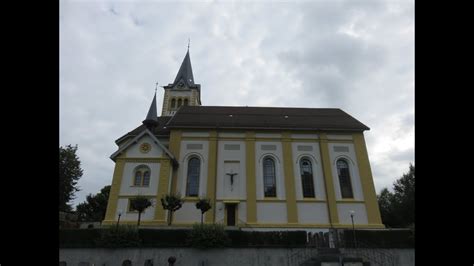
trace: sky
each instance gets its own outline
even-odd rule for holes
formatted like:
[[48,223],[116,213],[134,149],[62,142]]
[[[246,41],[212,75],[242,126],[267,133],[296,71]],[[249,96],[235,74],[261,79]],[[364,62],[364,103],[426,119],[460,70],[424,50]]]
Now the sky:
[[[60,0],[60,145],[78,145],[78,155],[84,172],[78,183],[81,191],[77,192],[73,205],[83,202],[88,194],[95,194],[112,182],[114,162],[108,157],[117,150],[115,140],[141,124],[147,114],[157,83],[162,86],[173,82],[190,43],[190,54],[195,82],[201,85],[201,104],[212,106],[259,106],[325,108],[340,108],[368,126],[370,130],[364,132],[377,194],[384,187],[391,189],[393,182],[407,172],[410,163],[414,163],[414,0],[370,0],[242,1],[84,1]],[[158,114],[161,113],[163,89],[158,86],[157,97]]]

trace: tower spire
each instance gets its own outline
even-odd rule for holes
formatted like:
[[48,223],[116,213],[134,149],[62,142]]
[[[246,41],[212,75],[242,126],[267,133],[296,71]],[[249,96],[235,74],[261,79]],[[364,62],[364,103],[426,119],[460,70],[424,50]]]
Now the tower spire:
[[189,53],[189,42],[188,44],[188,49],[185,58],[184,58],[179,70],[173,83],[173,85],[186,85],[189,87],[195,87],[193,74]]
[[[155,93],[152,102],[145,120],[142,122],[145,126],[151,130],[158,125],[157,111],[156,100],[156,88],[155,89]],[[156,87],[158,85],[158,83],[156,83]]]

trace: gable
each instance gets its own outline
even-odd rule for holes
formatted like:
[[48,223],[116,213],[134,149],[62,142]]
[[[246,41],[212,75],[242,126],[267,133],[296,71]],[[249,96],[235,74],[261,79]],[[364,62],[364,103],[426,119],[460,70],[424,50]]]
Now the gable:
[[[154,141],[151,137],[145,134],[135,141],[128,146],[123,152],[127,158],[160,158],[166,156],[162,148],[156,143]],[[149,149],[144,149],[147,145]]]
[[[168,156],[175,164],[176,160],[175,157],[171,153],[148,129],[144,129],[143,131],[120,147],[117,151],[110,156],[111,159],[115,161],[116,158],[121,155],[128,158],[158,158]],[[146,145],[148,149],[143,149],[141,145]]]

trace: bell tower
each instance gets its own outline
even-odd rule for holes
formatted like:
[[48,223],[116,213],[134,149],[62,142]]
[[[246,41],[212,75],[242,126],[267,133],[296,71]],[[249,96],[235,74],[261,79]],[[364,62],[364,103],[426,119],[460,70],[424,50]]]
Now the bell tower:
[[184,105],[195,106],[201,106],[200,89],[200,84],[195,84],[193,75],[189,53],[189,45],[188,49],[180,68],[173,83],[167,84],[169,85],[163,87],[165,91],[164,96],[163,103],[162,112],[161,116],[173,116],[180,107]]

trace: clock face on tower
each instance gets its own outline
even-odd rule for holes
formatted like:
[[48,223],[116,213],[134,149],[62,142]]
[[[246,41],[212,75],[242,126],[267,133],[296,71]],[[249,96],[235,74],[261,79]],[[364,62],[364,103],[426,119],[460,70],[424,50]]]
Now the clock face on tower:
[[151,149],[151,145],[148,143],[142,143],[140,146],[140,151],[143,153],[148,153]]

